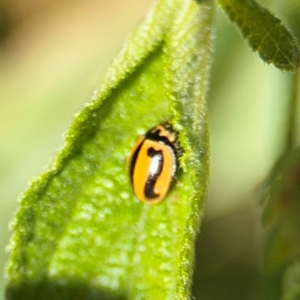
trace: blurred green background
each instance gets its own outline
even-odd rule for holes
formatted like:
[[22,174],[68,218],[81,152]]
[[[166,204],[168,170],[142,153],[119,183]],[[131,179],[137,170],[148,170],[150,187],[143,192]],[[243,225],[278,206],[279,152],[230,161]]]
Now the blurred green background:
[[[72,116],[88,101],[110,60],[121,47],[127,36],[143,18],[154,0],[104,0],[76,1],[0,0],[0,231],[0,269],[4,269],[7,254],[5,250],[10,235],[8,225],[17,205],[17,197],[25,188],[32,177],[39,174],[62,144],[62,137],[72,120]],[[284,146],[291,76],[263,63],[248,47],[221,9],[216,9],[216,34],[211,86],[208,99],[212,149],[212,172],[210,193],[205,216],[197,244],[196,267],[193,294],[196,299],[206,300],[235,299],[258,299],[257,287],[262,248],[262,231],[260,227],[259,187]],[[299,28],[300,5],[298,0],[280,1],[266,1],[259,1],[273,10],[292,28]],[[5,280],[3,275],[0,279],[0,300],[3,296]]]

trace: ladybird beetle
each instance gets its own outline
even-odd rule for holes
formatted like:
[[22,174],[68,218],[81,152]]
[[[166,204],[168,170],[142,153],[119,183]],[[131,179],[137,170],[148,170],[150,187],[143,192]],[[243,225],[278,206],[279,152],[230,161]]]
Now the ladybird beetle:
[[154,204],[163,200],[168,192],[176,171],[178,169],[179,145],[177,139],[177,135],[169,123],[163,123],[152,128],[144,135],[140,137],[132,149],[128,162],[129,175],[133,190],[137,198],[143,202]]

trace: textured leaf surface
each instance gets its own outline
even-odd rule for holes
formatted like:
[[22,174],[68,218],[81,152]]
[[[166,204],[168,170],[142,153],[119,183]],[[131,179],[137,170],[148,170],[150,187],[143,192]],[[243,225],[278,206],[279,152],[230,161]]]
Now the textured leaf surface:
[[[132,35],[104,75],[102,83],[92,99],[76,117],[65,137],[65,145],[45,172],[35,179],[20,200],[20,208],[13,222],[14,234],[10,243],[11,254],[8,266],[9,283],[7,289],[7,299],[186,299],[189,295],[193,258],[194,241],[206,196],[209,173],[208,167],[209,149],[206,121],[206,106],[205,101],[211,50],[211,25],[214,5],[208,0],[200,4],[190,0],[179,1],[163,0],[158,2],[147,18]],[[166,119],[171,121],[174,127],[179,133],[179,139],[184,151],[181,161],[180,174],[166,200],[156,205],[143,204],[134,197],[126,172],[126,160],[130,150],[139,135]]]
[[274,16],[271,12],[258,4],[253,0],[218,0],[219,4],[223,7],[225,11],[233,22],[235,22],[240,29],[243,35],[248,41],[252,49],[258,52],[261,59],[267,63],[272,63],[280,69],[288,71],[294,71],[299,67],[300,59],[300,55],[298,46],[296,40],[286,27],[282,23],[279,19]]

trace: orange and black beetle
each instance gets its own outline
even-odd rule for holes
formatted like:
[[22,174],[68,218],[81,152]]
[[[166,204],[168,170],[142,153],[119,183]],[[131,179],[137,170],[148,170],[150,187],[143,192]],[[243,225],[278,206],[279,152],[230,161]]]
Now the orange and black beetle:
[[179,153],[180,148],[177,139],[177,134],[169,123],[163,123],[152,128],[144,135],[140,137],[132,149],[129,157],[128,166],[129,175],[134,193],[138,199],[144,202],[153,204],[162,201],[166,196],[169,190],[179,164]]

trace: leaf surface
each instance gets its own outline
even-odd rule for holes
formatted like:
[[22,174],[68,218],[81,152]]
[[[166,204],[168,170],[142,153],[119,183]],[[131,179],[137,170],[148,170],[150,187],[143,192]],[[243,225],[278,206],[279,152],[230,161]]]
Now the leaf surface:
[[268,10],[257,3],[253,0],[218,0],[219,3],[223,8],[233,22],[237,24],[243,35],[248,42],[253,51],[258,51],[260,58],[268,64],[272,63],[279,69],[287,71],[295,71],[298,69],[300,62],[300,57],[299,48],[295,38],[287,28],[282,24],[281,20],[276,17]]
[[[211,51],[211,27],[213,15],[213,4],[210,0],[199,4],[191,0],[178,1],[160,0],[145,20],[135,31],[111,64],[93,98],[75,118],[65,137],[65,144],[46,171],[32,181],[27,191],[21,196],[19,209],[13,221],[14,233],[10,244],[11,254],[8,266],[9,283],[7,289],[7,299],[188,299],[190,291],[194,241],[204,207],[209,176],[209,145],[206,118],[206,94]],[[169,120],[178,132],[183,154],[180,159],[181,168],[169,194],[163,202],[155,205],[144,204],[134,197],[127,174],[126,161],[131,148],[141,134],[164,120]]]

